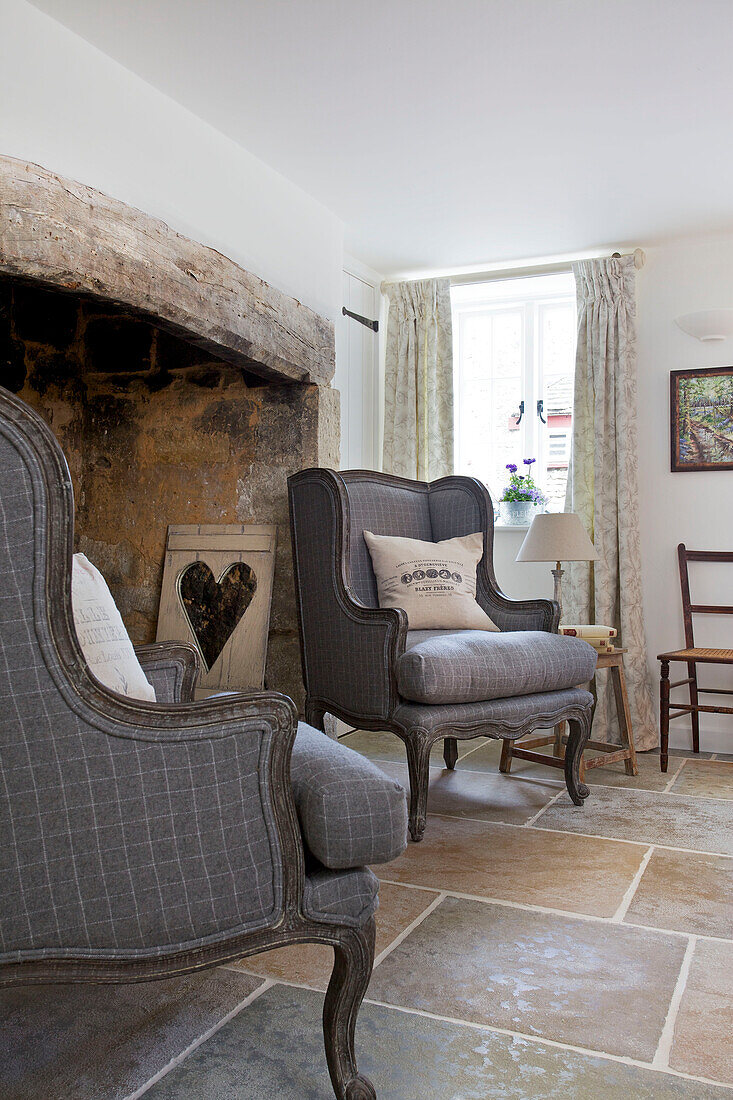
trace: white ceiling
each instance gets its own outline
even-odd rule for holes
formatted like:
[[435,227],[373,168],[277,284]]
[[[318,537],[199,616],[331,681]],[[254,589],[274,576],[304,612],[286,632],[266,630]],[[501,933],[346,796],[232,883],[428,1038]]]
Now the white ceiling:
[[347,250],[384,274],[391,275],[645,243],[670,237],[733,227],[733,0],[117,0],[34,0],[36,5],[237,141],[315,197],[345,221]]

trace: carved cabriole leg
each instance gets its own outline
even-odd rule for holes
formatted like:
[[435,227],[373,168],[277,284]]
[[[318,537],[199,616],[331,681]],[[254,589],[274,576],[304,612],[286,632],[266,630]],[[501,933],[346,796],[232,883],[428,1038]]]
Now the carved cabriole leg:
[[454,770],[458,757],[458,742],[456,738],[444,738],[444,751],[443,755],[446,766],[449,770]]
[[307,724],[324,732],[324,720],[325,710],[321,707],[313,702],[308,698],[306,698],[305,711],[305,720]]
[[370,1081],[358,1074],[354,1048],[354,1038],[357,1015],[371,976],[374,958],[375,940],[375,923],[373,918],[361,929],[342,928],[340,943],[334,947],[334,966],[324,1002],[323,1025],[327,1062],[332,1083],[337,1100],[376,1100],[376,1092]]
[[584,800],[589,795],[589,787],[581,780],[581,760],[584,747],[589,738],[591,729],[591,715],[586,713],[582,718],[571,718],[568,723],[569,727],[568,740],[565,753],[564,764],[565,778],[568,791],[573,802],[577,805],[582,805]]
[[661,736],[660,753],[660,766],[663,773],[667,773],[668,765],[669,714],[670,685],[669,676],[669,661],[662,660],[661,665],[660,692],[660,732]]
[[431,745],[428,741],[426,731],[421,729],[411,729],[405,742],[406,747],[410,790],[409,829],[412,841],[419,842],[422,838],[425,829],[429,781],[429,765]]

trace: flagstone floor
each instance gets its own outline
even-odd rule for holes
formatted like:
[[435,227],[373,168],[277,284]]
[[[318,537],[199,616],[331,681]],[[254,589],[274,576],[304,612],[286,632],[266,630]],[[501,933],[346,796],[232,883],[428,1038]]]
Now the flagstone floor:
[[[733,757],[675,755],[665,776],[654,754],[640,756],[638,777],[628,778],[619,764],[588,773],[593,790],[583,809],[571,806],[558,772],[515,759],[511,777],[499,775],[496,742],[464,742],[456,772],[447,772],[435,752],[426,838],[393,863],[376,869],[382,879],[376,966],[356,1033],[360,1067],[376,1084],[379,1100],[484,1100],[733,1098]],[[274,951],[233,966],[181,979],[126,987],[67,986],[9,990],[0,995],[0,1095],[6,1100],[59,1097],[87,1100],[319,1100],[332,1098],[323,1056],[320,1017],[331,957],[328,949],[298,947]],[[391,735],[352,733],[343,740],[406,783],[402,745]]]

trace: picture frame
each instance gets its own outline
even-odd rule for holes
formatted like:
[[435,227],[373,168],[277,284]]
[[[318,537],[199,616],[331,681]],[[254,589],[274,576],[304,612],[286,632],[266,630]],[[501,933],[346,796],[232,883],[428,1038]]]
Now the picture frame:
[[733,470],[733,366],[670,371],[670,420],[671,472]]

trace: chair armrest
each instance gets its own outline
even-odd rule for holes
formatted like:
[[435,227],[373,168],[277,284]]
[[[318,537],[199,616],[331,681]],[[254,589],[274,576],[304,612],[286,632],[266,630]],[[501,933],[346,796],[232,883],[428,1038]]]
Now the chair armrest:
[[134,647],[136,655],[147,678],[155,689],[157,701],[163,703],[181,703],[193,701],[194,692],[200,671],[200,658],[194,646],[184,642],[161,642]]
[[357,724],[365,719],[386,720],[400,702],[395,673],[397,658],[404,652],[408,627],[407,613],[401,608],[366,608],[343,582],[336,586],[334,604],[318,629],[303,635],[304,666],[308,669],[306,680],[310,702],[343,719]]
[[[397,658],[404,653],[408,628],[407,612],[401,608],[374,608],[365,606],[345,582],[338,600],[340,615],[340,632],[347,640],[351,676],[344,682],[355,694],[343,700],[342,709],[351,711],[356,722],[360,717],[388,718],[400,701],[395,672]],[[368,702],[370,695],[374,695],[376,706]]]
[[477,596],[479,603],[500,629],[504,631],[544,631],[557,634],[560,616],[560,606],[556,601],[543,598],[516,600],[509,598],[497,587],[484,584],[479,584]]
[[387,720],[399,702],[394,669],[397,657],[404,652],[408,618],[403,609],[367,607],[352,591],[347,574],[345,548],[350,536],[346,520],[346,492],[339,476],[331,471],[315,469],[298,472],[289,478],[291,527],[304,678],[308,700],[308,716],[315,721],[318,711],[327,711],[353,723]]
[[407,808],[405,792],[401,785],[381,772],[372,762],[346,746],[301,723],[296,738],[291,761],[291,780],[298,814],[308,850],[324,866],[331,869],[353,868],[392,861],[403,852],[407,843]]

